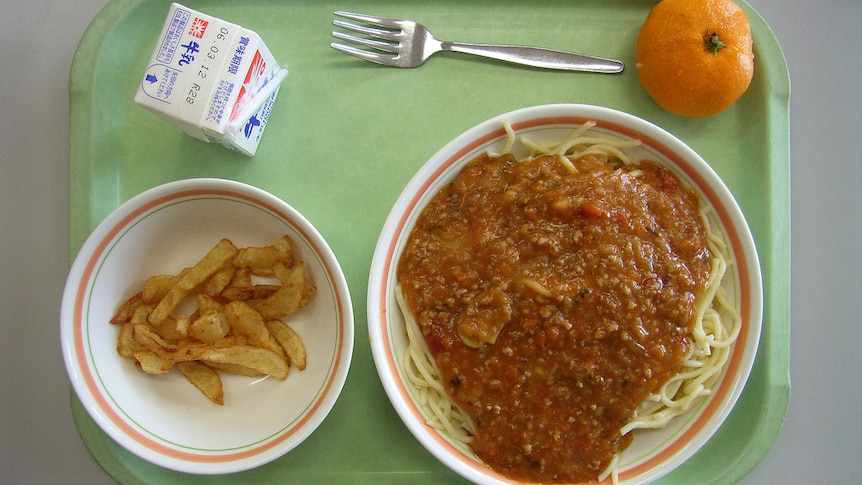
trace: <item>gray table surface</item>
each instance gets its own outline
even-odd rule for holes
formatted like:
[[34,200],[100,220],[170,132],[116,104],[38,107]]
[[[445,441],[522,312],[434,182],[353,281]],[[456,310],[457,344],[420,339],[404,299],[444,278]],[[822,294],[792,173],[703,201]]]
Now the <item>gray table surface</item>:
[[[859,258],[862,194],[857,185],[862,178],[862,62],[858,61],[862,37],[862,3],[858,0],[749,0],[774,31],[784,51],[791,73],[792,313],[791,361],[792,395],[786,423],[770,453],[742,483],[862,483],[862,389],[855,374],[862,366],[862,334],[859,321],[862,266]],[[62,361],[58,329],[59,305],[68,267],[69,133],[67,85],[73,54],[87,26],[107,0],[4,0],[0,6],[0,117],[0,377],[0,483],[112,483],[112,479],[94,461],[78,435],[69,409],[69,383]]]

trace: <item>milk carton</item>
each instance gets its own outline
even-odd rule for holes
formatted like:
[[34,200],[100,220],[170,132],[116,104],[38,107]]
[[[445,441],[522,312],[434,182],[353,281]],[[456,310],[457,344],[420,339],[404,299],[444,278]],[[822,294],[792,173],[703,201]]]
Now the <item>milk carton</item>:
[[288,70],[279,65],[260,37],[253,31],[174,3],[170,7],[166,20],[136,94],[135,102],[176,124],[191,136],[209,142],[217,143],[250,156],[254,155],[265,128],[280,85]]

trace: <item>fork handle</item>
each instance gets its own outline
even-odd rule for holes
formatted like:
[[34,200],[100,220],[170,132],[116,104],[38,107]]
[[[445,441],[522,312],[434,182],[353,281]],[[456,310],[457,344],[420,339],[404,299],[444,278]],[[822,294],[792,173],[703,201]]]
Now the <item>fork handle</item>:
[[615,73],[623,71],[624,63],[618,60],[579,54],[558,50],[535,47],[511,45],[481,44],[454,42],[441,42],[442,50],[476,55],[508,62],[542,68],[561,70],[598,72],[603,73]]

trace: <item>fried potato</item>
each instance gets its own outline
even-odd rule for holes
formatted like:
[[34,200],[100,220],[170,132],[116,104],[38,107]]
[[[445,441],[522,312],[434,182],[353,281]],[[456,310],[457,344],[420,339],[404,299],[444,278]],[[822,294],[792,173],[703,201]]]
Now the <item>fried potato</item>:
[[179,303],[183,299],[194,289],[236,256],[238,250],[230,240],[222,239],[211,251],[176,282],[149,315],[149,322],[154,325],[161,323]]
[[194,360],[193,356],[184,359],[180,359],[171,354],[177,352],[179,347],[176,343],[162,338],[149,325],[143,324],[132,324],[133,331],[132,335],[135,342],[144,348],[164,358],[168,358],[176,361],[183,360]]
[[224,306],[220,302],[213,298],[207,295],[203,294],[196,294],[196,300],[198,307],[198,312],[203,313],[210,311],[215,311],[224,312]]
[[134,310],[128,321],[133,325],[138,324],[148,324],[148,317],[154,306],[141,303]]
[[233,301],[225,306],[225,311],[231,331],[248,338],[250,343],[272,351],[284,358],[287,358],[284,350],[275,339],[271,336],[263,319],[259,313],[243,301]]
[[273,266],[273,274],[280,282],[282,286],[296,283],[305,279],[305,270],[303,262],[299,262],[295,265],[288,265],[282,262],[276,262]]
[[192,319],[188,316],[182,315],[175,320],[175,330],[177,334],[181,336],[180,338],[184,338],[189,336],[188,333],[189,326],[191,325]]
[[308,298],[316,289],[305,279],[305,268],[302,262],[297,263],[293,268],[288,268],[278,261],[273,267],[273,270],[282,282],[282,286],[272,295],[254,305],[255,310],[259,312],[264,320],[271,320],[290,316],[308,303]]
[[248,346],[248,339],[242,336],[228,336],[213,342],[198,342],[191,339],[175,340],[164,339],[157,334],[148,325],[133,325],[133,338],[136,343],[160,357],[177,362],[196,360],[201,360],[204,353],[209,350]]
[[268,298],[278,290],[281,286],[275,285],[262,284],[243,287],[229,287],[224,289],[219,296],[224,299],[232,301],[241,300],[239,301],[258,300]]
[[243,268],[238,268],[230,282],[227,287],[230,288],[243,288],[252,286],[252,273],[250,268],[246,267],[241,267]]
[[137,367],[144,372],[148,374],[163,374],[169,372],[173,366],[174,362],[168,359],[161,358],[154,353],[146,350],[133,352],[133,357],[135,358]]
[[288,236],[283,236],[279,241],[272,245],[261,247],[248,247],[240,249],[233,262],[234,266],[239,267],[246,267],[250,269],[253,274],[261,276],[271,276],[273,273],[273,265],[277,262],[281,262],[289,266],[293,264],[292,251],[292,243]]
[[131,317],[143,301],[143,292],[139,292],[121,304],[114,316],[111,318],[110,323],[115,324],[123,324],[130,321]]
[[208,361],[206,365],[222,373],[250,377],[261,377],[267,375],[261,372],[244,366],[239,364],[223,363]]
[[198,361],[177,362],[177,368],[186,378],[190,382],[212,401],[217,404],[224,405],[224,393],[221,379],[216,370]]
[[235,267],[228,266],[217,271],[206,281],[201,289],[201,293],[206,295],[213,296],[213,297],[219,295],[231,282],[237,270]]
[[229,303],[225,307],[225,313],[231,330],[241,335],[248,337],[250,342],[255,345],[263,346],[269,339],[269,333],[260,314],[243,301],[234,301]]
[[238,345],[227,347],[206,349],[200,356],[200,360],[207,362],[223,363],[241,365],[283,381],[287,377],[289,369],[286,360],[273,351],[253,345]]
[[265,323],[268,329],[285,351],[289,358],[290,364],[295,366],[300,370],[304,370],[307,364],[306,349],[300,337],[291,327],[281,320],[271,320]]
[[162,299],[190,268],[185,268],[179,275],[154,275],[147,279],[144,285],[142,293],[142,298],[144,303],[155,303]]
[[[293,260],[291,239],[286,235],[272,245],[237,249],[231,241],[222,239],[199,262],[175,275],[155,275],[146,280],[141,291],[120,304],[110,322],[120,327],[116,349],[120,356],[133,360],[140,371],[153,375],[168,373],[175,367],[194,385],[213,402],[223,405],[224,393],[219,373],[255,377],[270,376],[283,381],[293,366],[302,371],[306,368],[306,349],[298,334],[280,318],[287,317],[306,305],[315,288],[306,278],[304,263]],[[191,302],[186,299],[196,302],[197,309],[189,309]]]
[[145,350],[145,347],[137,342],[134,338],[133,329],[134,325],[129,322],[127,322],[122,325],[119,335],[117,349],[118,354],[126,358],[134,358],[134,353],[136,352]]
[[180,318],[174,319],[173,317],[169,317],[164,320],[158,325],[152,328],[161,338],[168,340],[179,340],[185,338],[187,335],[181,332],[184,330],[182,322],[187,320],[187,317],[181,316]]
[[187,335],[202,342],[215,342],[221,340],[226,336],[230,329],[227,316],[223,311],[214,310],[210,310],[203,313],[188,326]]

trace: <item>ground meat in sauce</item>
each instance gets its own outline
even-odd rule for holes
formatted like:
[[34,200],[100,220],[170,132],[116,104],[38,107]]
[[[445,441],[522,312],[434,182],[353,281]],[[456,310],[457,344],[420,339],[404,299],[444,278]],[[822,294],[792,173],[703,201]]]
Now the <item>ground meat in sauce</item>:
[[470,414],[477,428],[471,447],[488,466],[511,478],[549,482],[593,480],[631,440],[618,432],[646,396],[677,371],[689,347],[687,339],[695,313],[695,297],[703,291],[708,274],[709,253],[696,197],[662,166],[648,161],[632,167],[596,155],[574,160],[574,174],[554,155],[518,162],[510,154],[494,158],[484,154],[466,165],[456,180],[438,193],[420,215],[399,262],[398,279],[440,370],[448,394]]

